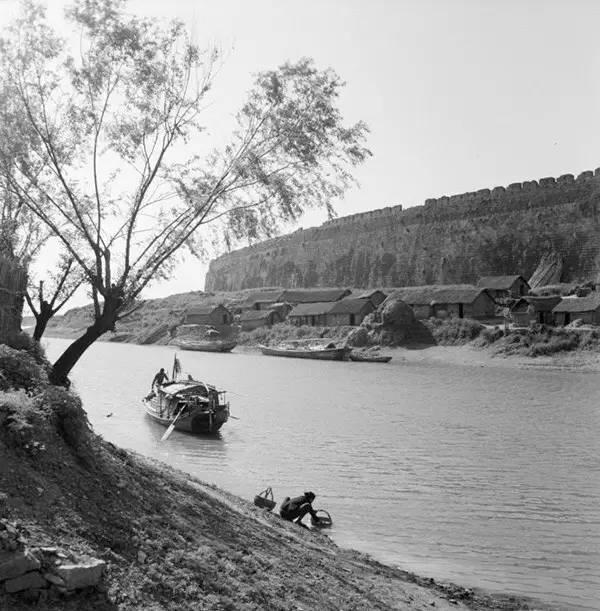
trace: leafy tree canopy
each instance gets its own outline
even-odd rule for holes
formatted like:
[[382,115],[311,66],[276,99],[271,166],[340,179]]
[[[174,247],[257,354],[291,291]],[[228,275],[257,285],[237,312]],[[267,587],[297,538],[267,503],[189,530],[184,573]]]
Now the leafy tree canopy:
[[0,109],[0,176],[9,194],[33,215],[49,233],[60,240],[69,259],[75,261],[92,293],[96,321],[55,364],[55,380],[63,379],[86,348],[127,313],[142,290],[152,281],[169,276],[178,256],[186,250],[195,255],[204,255],[215,240],[231,244],[243,237],[257,239],[275,234],[283,224],[295,221],[308,207],[323,207],[333,214],[332,204],[353,182],[352,169],[371,155],[364,144],[368,129],[363,122],[345,126],[337,101],[344,84],[332,69],[320,70],[307,58],[258,75],[237,117],[227,145],[202,155],[206,133],[202,120],[220,58],[216,50],[195,45],[181,22],[164,23],[128,14],[125,0],[77,0],[65,15],[76,35],[66,40],[48,25],[43,8],[26,0],[21,15],[0,41],[2,64],[1,90],[7,102]]

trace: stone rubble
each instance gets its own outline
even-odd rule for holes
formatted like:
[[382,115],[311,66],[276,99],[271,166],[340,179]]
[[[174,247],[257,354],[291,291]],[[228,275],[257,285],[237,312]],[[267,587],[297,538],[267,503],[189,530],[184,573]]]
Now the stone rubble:
[[23,532],[18,523],[2,518],[0,522],[0,594],[18,594],[29,598],[41,596],[44,591],[51,590],[65,595],[84,589],[93,588],[101,590],[103,586],[102,581],[106,566],[105,561],[95,558],[78,556],[56,547],[36,547],[27,545]]

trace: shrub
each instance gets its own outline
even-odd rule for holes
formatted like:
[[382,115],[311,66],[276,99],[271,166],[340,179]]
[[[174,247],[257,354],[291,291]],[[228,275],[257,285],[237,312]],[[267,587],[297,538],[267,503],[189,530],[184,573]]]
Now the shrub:
[[350,346],[357,347],[364,347],[368,345],[369,341],[369,333],[366,327],[361,326],[351,331],[349,335],[348,334],[347,342]]
[[431,332],[436,342],[443,345],[458,345],[465,344],[478,337],[485,328],[482,324],[474,320],[465,318],[450,318],[446,319],[430,318],[425,324]]
[[14,446],[24,446],[31,442],[33,437],[33,428],[31,421],[35,413],[32,400],[23,389],[6,392],[0,392],[0,429],[7,440]]
[[48,412],[55,425],[57,430],[64,440],[70,446],[81,456],[88,452],[90,437],[90,425],[79,397],[61,387],[49,386],[44,392],[36,398],[39,407]]
[[496,342],[503,338],[505,334],[503,330],[496,326],[492,329],[488,328],[484,328],[480,334],[478,340],[477,345],[482,346],[487,346]]
[[533,343],[527,352],[528,356],[536,356],[549,355],[564,351],[570,351],[576,349],[579,344],[579,338],[574,334],[564,337],[557,336],[550,338],[544,338],[544,341]]
[[29,392],[34,392],[43,384],[47,383],[47,374],[45,370],[28,351],[17,350],[6,345],[0,345],[0,390],[17,389],[23,389]]

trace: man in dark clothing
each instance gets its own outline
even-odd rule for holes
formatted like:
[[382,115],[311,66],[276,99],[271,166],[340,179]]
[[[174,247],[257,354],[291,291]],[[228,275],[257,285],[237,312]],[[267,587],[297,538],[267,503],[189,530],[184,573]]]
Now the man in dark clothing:
[[320,520],[311,504],[315,498],[315,494],[309,491],[300,496],[290,499],[288,496],[282,503],[280,509],[280,514],[282,518],[289,521],[293,521],[297,524],[306,528],[306,526],[302,523],[302,519],[308,512],[317,523]]
[[155,375],[153,380],[152,383],[152,388],[153,390],[155,386],[158,387],[163,385],[165,381],[168,381],[168,376],[165,371],[162,367],[159,372]]

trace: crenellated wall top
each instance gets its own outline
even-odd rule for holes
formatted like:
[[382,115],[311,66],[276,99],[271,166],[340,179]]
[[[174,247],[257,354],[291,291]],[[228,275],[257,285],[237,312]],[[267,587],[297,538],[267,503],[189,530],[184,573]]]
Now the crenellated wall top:
[[[397,216],[405,223],[416,222],[422,219],[425,215],[429,218],[439,212],[443,213],[448,212],[448,207],[469,205],[464,212],[471,214],[478,205],[483,205],[493,200],[500,200],[517,197],[526,197],[536,194],[542,195],[546,192],[555,194],[560,193],[561,189],[579,186],[592,181],[600,181],[600,167],[596,169],[582,172],[576,177],[572,174],[564,174],[558,177],[545,177],[538,180],[532,180],[512,183],[506,186],[498,186],[491,189],[487,188],[465,193],[426,199],[423,206],[416,206],[403,210],[402,206],[389,207],[342,217],[324,223],[321,227],[326,228],[340,227],[372,221],[384,217],[388,219],[392,216]],[[485,214],[485,208],[480,211]],[[454,212],[459,212],[455,207]]]
[[512,183],[506,186],[498,186],[465,193],[426,199],[423,205],[415,206],[405,209],[400,205],[391,206],[341,217],[327,221],[320,226],[306,229],[301,228],[289,234],[271,239],[222,255],[228,257],[239,255],[243,257],[257,253],[264,257],[265,251],[277,248],[289,241],[296,241],[300,232],[304,241],[308,241],[316,237],[342,228],[349,229],[357,225],[374,225],[379,221],[386,225],[397,223],[401,226],[420,222],[424,220],[433,221],[451,216],[455,218],[463,215],[467,217],[490,213],[499,205],[513,203],[522,206],[533,199],[547,205],[556,203],[562,193],[573,192],[600,182],[600,168],[579,173],[576,177],[572,174],[564,174],[557,177],[544,177],[539,179]]

